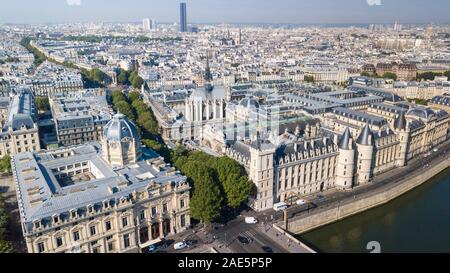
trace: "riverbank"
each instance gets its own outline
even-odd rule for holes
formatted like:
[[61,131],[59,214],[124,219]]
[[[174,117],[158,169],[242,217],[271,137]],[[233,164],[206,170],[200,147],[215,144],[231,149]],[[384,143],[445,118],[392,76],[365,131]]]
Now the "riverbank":
[[447,233],[450,228],[450,201],[448,197],[450,193],[450,167],[448,169],[415,189],[393,200],[386,204],[342,220],[299,235],[298,237],[309,245],[314,247],[318,252],[327,253],[368,253],[367,246],[368,242],[376,241],[380,244],[382,253],[450,253],[450,238]]
[[[450,150],[450,146],[448,142],[442,146],[444,148],[440,155],[434,156],[430,162],[424,165],[422,158],[417,158],[411,165],[406,167],[402,170],[398,170],[383,175],[387,181],[377,183],[376,188],[371,189],[369,188],[358,193],[349,194],[344,198],[338,199],[331,202],[325,206],[320,206],[316,209],[290,219],[288,222],[288,232],[296,234],[301,234],[338,221],[351,216],[385,204],[421,185],[433,177],[446,170],[450,165],[450,160],[447,155],[448,150]],[[285,227],[283,223],[278,223],[278,227]],[[391,179],[388,178],[392,175]]]

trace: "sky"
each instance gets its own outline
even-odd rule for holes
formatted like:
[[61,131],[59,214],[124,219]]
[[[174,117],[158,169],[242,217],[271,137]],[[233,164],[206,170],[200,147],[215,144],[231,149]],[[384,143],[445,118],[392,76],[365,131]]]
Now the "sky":
[[[187,0],[188,23],[282,23],[305,24],[355,24],[378,23],[392,23],[396,20],[400,23],[450,23],[450,0]],[[145,18],[151,18],[159,22],[179,22],[179,6],[180,0],[0,0],[0,23],[56,23],[97,21],[112,22],[138,22]]]

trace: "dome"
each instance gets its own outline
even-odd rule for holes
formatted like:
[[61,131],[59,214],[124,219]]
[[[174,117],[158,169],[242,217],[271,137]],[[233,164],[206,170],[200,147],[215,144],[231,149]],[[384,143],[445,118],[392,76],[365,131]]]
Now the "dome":
[[434,111],[428,108],[416,108],[409,110],[407,113],[408,116],[412,116],[429,120],[433,117],[435,116],[435,115]]
[[259,103],[256,99],[250,98],[243,98],[239,103],[240,106],[247,108],[258,108],[260,107]]
[[120,142],[125,138],[129,138],[133,139],[138,143],[140,143],[140,137],[137,129],[135,125],[127,119],[126,119],[125,115],[119,113],[113,116],[113,117],[104,128],[104,134],[105,140],[110,141],[115,141]]

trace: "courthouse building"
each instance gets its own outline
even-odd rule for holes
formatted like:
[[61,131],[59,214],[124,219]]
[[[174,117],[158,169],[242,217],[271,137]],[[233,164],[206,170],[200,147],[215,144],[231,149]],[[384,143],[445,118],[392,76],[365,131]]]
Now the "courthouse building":
[[140,252],[150,245],[159,242],[168,235],[182,231],[190,225],[189,208],[189,185],[184,177],[152,150],[146,150],[141,147],[140,140],[136,127],[121,114],[116,114],[104,129],[104,138],[101,143],[95,142],[43,152],[26,152],[15,155],[12,160],[12,165],[23,233],[29,253],[66,252],[84,252],[88,253],[111,252]]

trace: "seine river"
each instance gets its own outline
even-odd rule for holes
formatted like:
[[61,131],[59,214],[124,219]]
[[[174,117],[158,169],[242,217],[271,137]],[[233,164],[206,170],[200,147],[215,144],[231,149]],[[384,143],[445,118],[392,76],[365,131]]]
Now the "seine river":
[[394,252],[407,253],[428,252],[450,253],[450,168],[443,172],[418,188],[384,205],[324,227],[317,229],[302,235],[301,238],[320,252],[331,253],[349,252],[353,253],[370,252],[366,247],[369,242],[376,241],[381,245],[381,252],[390,253]]

